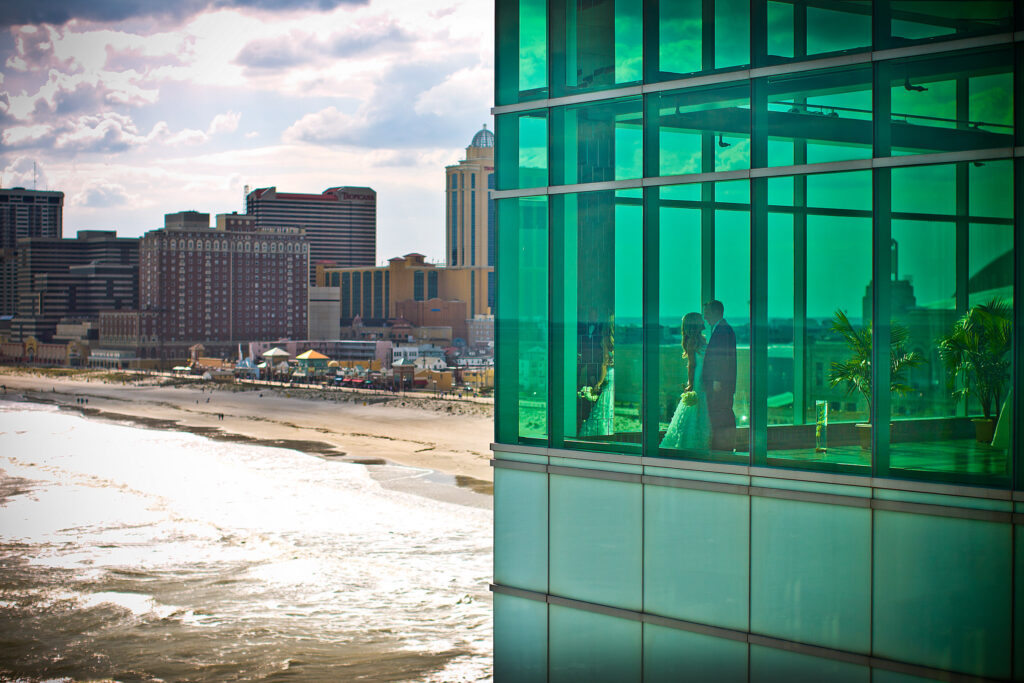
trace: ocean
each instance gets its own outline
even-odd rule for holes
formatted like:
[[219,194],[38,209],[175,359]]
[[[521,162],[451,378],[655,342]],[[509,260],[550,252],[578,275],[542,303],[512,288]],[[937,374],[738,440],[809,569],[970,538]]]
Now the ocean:
[[0,681],[481,681],[491,676],[491,511],[485,507],[444,502],[391,485],[400,480],[423,480],[421,487],[443,487],[422,470],[386,465],[354,465],[285,449],[217,441],[187,433],[154,430],[91,419],[47,405],[0,401]]

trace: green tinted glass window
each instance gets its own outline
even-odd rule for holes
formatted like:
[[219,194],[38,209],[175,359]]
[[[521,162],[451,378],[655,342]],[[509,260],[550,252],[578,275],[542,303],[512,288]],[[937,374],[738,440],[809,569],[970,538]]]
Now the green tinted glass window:
[[500,105],[516,103],[522,101],[541,99],[547,96],[548,72],[547,19],[547,0],[496,0],[496,103]]
[[553,212],[559,232],[557,243],[561,308],[557,330],[562,335],[561,400],[564,409],[563,428],[568,447],[592,449],[605,447],[620,452],[639,451],[641,440],[640,412],[642,383],[642,327],[643,211],[640,190],[556,195],[553,199]]
[[649,20],[646,29],[651,46],[648,51],[647,80],[651,82],[675,79],[687,74],[746,67],[750,62],[750,9],[748,0],[674,0],[655,3],[657,10],[657,22]]
[[886,41],[876,48],[896,47],[935,40],[943,40],[1012,31],[1013,5],[1012,0],[949,0],[939,3],[923,3],[916,0],[877,0],[877,20],[889,34]]
[[497,148],[500,155],[497,159],[497,182],[499,190],[542,187],[548,184],[548,120],[546,109],[521,113],[498,115],[496,125],[496,136],[501,136],[502,144]]
[[755,84],[755,130],[764,136],[755,137],[754,166],[773,166],[814,163],[870,158],[872,153],[872,73],[869,65],[848,68],[774,76],[763,79]]
[[767,21],[762,29],[766,33],[762,39],[755,37],[755,46],[763,39],[765,47],[761,53],[756,55],[756,61],[759,66],[764,66],[811,58],[817,58],[829,54],[869,49],[871,44],[871,26],[872,6],[870,0],[854,0],[816,5],[788,0],[768,0],[765,7]]
[[890,124],[881,130],[874,155],[882,156],[1009,147],[1013,145],[1012,61],[1010,49],[968,52],[937,58],[920,58],[882,62],[878,66],[881,83],[888,83],[887,91],[877,93],[879,116]]
[[642,177],[643,146],[642,107],[640,98],[627,98],[599,103],[556,108],[552,112],[551,178],[554,185],[622,180]]
[[870,471],[870,450],[862,449],[860,436],[870,437],[870,430],[854,426],[868,419],[868,398],[855,387],[865,375],[840,371],[869,367],[871,302],[867,292],[871,281],[872,237],[871,173],[865,171],[767,178],[767,329],[763,333],[767,346],[767,382],[760,397],[767,419],[767,463],[776,466],[849,471]]
[[498,325],[496,421],[496,438],[503,443],[545,440],[548,433],[547,407],[548,389],[548,205],[546,196],[498,200],[499,237],[498,270],[506,275],[500,277],[497,296]]
[[890,467],[896,476],[933,476],[946,480],[995,484],[1008,479],[1012,436],[1012,410],[1009,398],[1013,317],[1013,226],[1007,206],[1013,174],[1011,161],[1005,160],[892,169],[890,313],[892,382]]
[[647,96],[647,125],[653,127],[657,141],[648,158],[648,175],[674,175],[736,170],[749,168],[750,116],[749,84],[658,93]]
[[640,81],[642,77],[643,49],[642,0],[591,0],[585,3],[574,0],[550,0],[552,39],[552,93],[556,96],[603,89]]
[[[750,229],[749,180],[662,187],[658,189],[656,225],[659,243],[659,284],[656,370],[658,443],[659,455],[738,461],[747,460],[749,409],[749,297]],[[713,330],[703,304],[715,299],[724,306],[724,321]]]
[[818,683],[822,681],[833,683],[869,683],[871,676],[869,668],[865,666],[757,645],[750,645],[750,683],[777,683],[782,680],[791,683]]

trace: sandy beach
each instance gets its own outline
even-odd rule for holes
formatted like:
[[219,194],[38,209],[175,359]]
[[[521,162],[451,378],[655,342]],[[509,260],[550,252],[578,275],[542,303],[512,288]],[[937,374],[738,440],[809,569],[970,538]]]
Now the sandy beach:
[[92,416],[165,429],[178,429],[216,438],[293,448],[333,459],[366,464],[386,462],[433,470],[455,477],[459,485],[488,494],[493,477],[488,446],[493,438],[493,404],[483,399],[441,399],[423,395],[394,396],[360,391],[257,387],[139,376],[123,383],[117,378],[130,376],[99,372],[81,372],[64,378],[48,371],[36,375],[31,369],[1,367],[0,380],[10,397],[20,395],[28,400],[49,402]]

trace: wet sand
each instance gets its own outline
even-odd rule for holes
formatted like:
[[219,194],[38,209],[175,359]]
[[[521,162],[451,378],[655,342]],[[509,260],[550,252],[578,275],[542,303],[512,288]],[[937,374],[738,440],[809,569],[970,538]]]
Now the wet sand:
[[435,471],[459,487],[480,493],[491,494],[493,478],[488,447],[493,437],[492,404],[482,399],[440,399],[418,395],[394,396],[359,391],[282,388],[268,389],[190,382],[162,386],[160,377],[125,383],[112,381],[113,374],[85,373],[69,377],[40,376],[24,370],[5,367],[0,368],[0,382],[11,396],[19,394],[28,400],[47,402],[90,416],[153,428],[185,431],[215,439],[295,449],[337,461],[371,465],[393,463]]

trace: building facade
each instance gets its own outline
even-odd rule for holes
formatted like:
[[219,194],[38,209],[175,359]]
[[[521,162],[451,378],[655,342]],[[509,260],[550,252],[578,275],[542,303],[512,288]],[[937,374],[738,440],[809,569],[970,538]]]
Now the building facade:
[[138,303],[138,261],[139,239],[118,237],[115,231],[78,231],[76,239],[62,239],[58,237],[25,237],[16,241],[16,311],[11,324],[11,340],[22,341],[32,337],[45,342],[51,340],[61,319],[97,320],[101,310],[133,309]]
[[[303,338],[307,335],[309,246],[302,230],[294,227],[258,228],[252,215],[218,214],[216,228],[209,227],[209,214],[167,214],[165,228],[148,232],[140,241],[140,316],[156,313],[156,329],[138,355],[142,358],[184,358],[190,345],[202,342],[209,354],[230,353],[238,343],[267,338]],[[150,323],[117,321],[125,330],[144,329]]]
[[495,481],[495,680],[500,681],[1007,681],[1024,679],[1024,529],[1020,432],[1024,311],[1016,302],[1024,269],[1020,212],[1024,176],[1020,148],[1024,17],[1012,2],[786,1],[497,0],[496,104],[498,253]]
[[[466,158],[455,165],[446,167],[446,257],[448,266],[494,266],[495,243],[494,238],[495,217],[492,193],[494,189],[494,135],[485,125],[474,136],[466,151]],[[493,308],[493,273],[488,276],[488,292],[487,305]]]
[[17,307],[17,240],[24,238],[44,238],[59,239],[62,235],[62,212],[64,196],[62,192],[27,190],[23,188],[0,189],[0,315],[15,315]]
[[322,260],[342,267],[373,266],[376,258],[376,191],[367,187],[331,187],[319,194],[291,193],[278,192],[275,187],[252,190],[246,197],[246,212],[255,219],[257,228],[272,228],[291,227],[305,230],[310,247],[310,263],[309,284],[315,284],[315,265]]
[[[471,267],[445,267],[426,262],[423,254],[412,253],[389,259],[387,266],[364,268],[338,268],[321,264],[316,267],[318,286],[340,287],[341,325],[347,326],[358,316],[364,324],[381,323],[400,315],[396,304],[405,301],[423,302],[433,299],[466,302],[470,316],[490,312],[488,281],[493,268],[483,266]],[[410,320],[414,324],[429,325]]]

